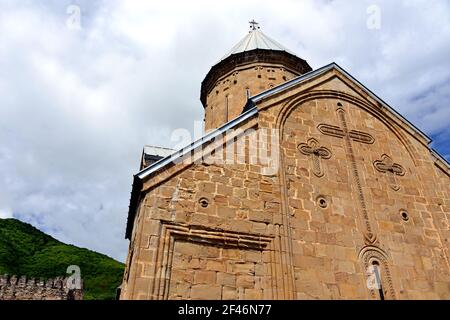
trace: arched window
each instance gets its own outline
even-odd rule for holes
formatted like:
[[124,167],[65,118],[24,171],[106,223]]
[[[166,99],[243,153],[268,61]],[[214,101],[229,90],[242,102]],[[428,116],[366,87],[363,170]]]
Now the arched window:
[[376,246],[366,246],[360,251],[359,256],[364,266],[366,273],[366,285],[372,299],[387,300],[395,300],[396,296],[388,262],[389,258],[385,252]]

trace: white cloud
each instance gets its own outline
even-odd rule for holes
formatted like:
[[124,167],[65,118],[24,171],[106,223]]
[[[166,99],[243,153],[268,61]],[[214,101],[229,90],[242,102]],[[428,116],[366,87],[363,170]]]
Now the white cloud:
[[[200,84],[210,67],[247,32],[247,21],[253,18],[260,21],[264,32],[308,60],[315,69],[334,60],[429,134],[444,133],[448,138],[450,107],[450,40],[449,4],[445,1],[312,1],[265,1],[193,2],[89,1],[80,1],[82,30],[76,31],[66,27],[66,8],[71,2],[51,1],[1,2],[0,7],[0,183],[3,187],[0,203],[0,214],[9,213],[43,228],[59,239],[106,253],[120,259],[125,257],[127,242],[123,239],[132,176],[137,170],[141,149],[143,144],[172,145],[170,134],[175,128],[184,127],[193,131],[194,121],[202,120],[203,110],[199,100]],[[373,4],[379,5],[382,19],[380,31],[366,28],[367,7]]]
[[1,219],[12,218],[13,216],[11,210],[7,209],[4,209],[0,208],[0,217]]

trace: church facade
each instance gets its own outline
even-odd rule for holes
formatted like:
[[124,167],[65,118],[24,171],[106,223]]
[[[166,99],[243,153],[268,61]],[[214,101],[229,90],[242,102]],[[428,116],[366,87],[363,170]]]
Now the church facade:
[[144,153],[140,171],[134,177],[126,233],[130,246],[120,295],[122,299],[450,299],[450,165],[430,147],[428,137],[335,63],[313,70],[308,63],[262,33],[253,23],[250,32],[219,63],[212,67],[202,83],[201,100],[205,110],[205,135],[185,148],[157,155],[154,149]]

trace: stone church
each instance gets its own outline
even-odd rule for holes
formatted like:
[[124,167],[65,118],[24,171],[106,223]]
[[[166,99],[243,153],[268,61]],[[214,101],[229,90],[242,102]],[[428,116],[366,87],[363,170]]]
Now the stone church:
[[120,296],[123,299],[450,299],[450,167],[448,162],[429,146],[431,139],[342,68],[335,63],[313,70],[306,61],[267,36],[252,21],[249,33],[210,69],[202,83],[200,99],[205,111],[205,135],[179,151],[145,146],[139,172],[134,175],[126,232],[130,244]]

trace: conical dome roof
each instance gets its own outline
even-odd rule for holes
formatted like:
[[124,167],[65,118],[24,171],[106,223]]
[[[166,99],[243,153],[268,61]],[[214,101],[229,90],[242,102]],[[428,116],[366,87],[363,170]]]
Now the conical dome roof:
[[257,49],[271,50],[280,51],[284,51],[294,55],[296,55],[280,44],[263,33],[258,26],[250,30],[248,34],[233,47],[221,60],[223,60],[230,56],[234,54],[241,53]]
[[253,64],[268,65],[282,67],[288,71],[291,75],[300,75],[312,70],[308,63],[303,59],[263,33],[258,26],[258,22],[250,21],[250,32],[234,46],[222,59],[215,63],[202,81],[200,99],[204,107],[206,106],[206,100],[207,96],[216,85],[218,80],[229,73]]

